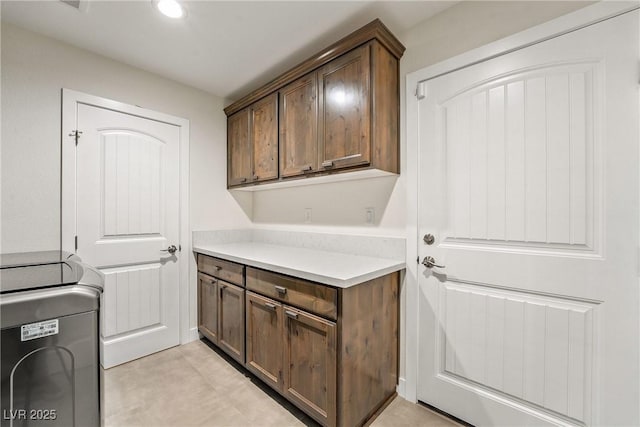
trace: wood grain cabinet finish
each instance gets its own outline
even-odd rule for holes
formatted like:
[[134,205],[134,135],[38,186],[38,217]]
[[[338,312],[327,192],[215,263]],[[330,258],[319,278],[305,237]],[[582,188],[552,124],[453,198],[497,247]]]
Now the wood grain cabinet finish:
[[[378,19],[327,48],[224,109],[228,117],[229,187],[257,184],[262,181],[287,180],[305,176],[322,175],[364,169],[373,169],[399,174],[399,62],[405,48]],[[274,174],[273,120],[272,115],[274,102],[278,105],[277,124],[279,139],[276,157],[279,161],[278,172]],[[244,151],[254,160],[239,159]]]
[[[366,425],[394,397],[398,379],[399,325],[399,273],[395,272],[348,288],[336,288],[256,268],[241,266],[246,275],[246,289],[198,272],[198,324],[200,332],[241,363],[251,372],[323,425],[347,427]],[[198,267],[216,265],[220,260],[199,254]],[[229,262],[228,269],[239,264]]]
[[218,322],[218,346],[239,362],[244,364],[245,350],[245,293],[244,289],[222,281],[219,281],[218,285],[219,289]]
[[283,319],[283,310],[282,305],[276,301],[251,292],[247,290],[246,295],[246,367],[263,381],[276,390],[282,392],[282,361],[284,347],[282,323]]
[[317,79],[315,71],[282,88],[279,92],[280,100],[279,124],[280,140],[280,176],[284,178],[312,173],[318,171],[317,140],[317,122],[318,112]]
[[278,95],[275,93],[257,102],[250,107],[250,142],[252,146],[252,163],[253,171],[252,182],[259,182],[272,180],[278,178]]
[[245,309],[244,266],[236,263],[201,254],[197,255],[198,274],[198,330],[205,337],[239,362],[244,364],[245,358]]
[[319,162],[322,169],[331,170],[360,165],[369,165],[371,158],[371,144],[370,125],[371,121],[370,102],[370,45],[366,45],[344,55],[321,68],[318,72],[318,78],[320,98],[319,126],[318,139]]
[[227,172],[228,176],[227,178],[229,187],[245,184],[252,181],[251,152],[252,148],[249,136],[249,109],[247,108],[236,113],[227,119]]
[[228,158],[228,187],[240,186],[258,182],[273,180],[278,178],[278,97],[275,93],[238,112],[228,118],[228,132],[227,136]]
[[[274,388],[323,425],[357,426],[365,423],[394,396],[398,377],[398,320],[399,310],[398,297],[399,273],[394,273],[344,289],[332,287],[247,266],[246,273],[247,296],[247,367]],[[274,357],[267,363],[249,362],[269,353]],[[271,339],[256,338],[252,329],[259,331],[267,326],[269,332],[261,331]],[[274,329],[282,324],[282,338],[275,335]],[[265,314],[265,300],[270,303],[269,316]],[[274,343],[279,343],[283,350],[273,350]],[[283,357],[280,367],[276,368],[277,357]],[[249,314],[250,309],[260,314]],[[277,379],[275,371],[281,372]]]
[[337,372],[336,367],[337,361],[336,354],[337,336],[335,323],[285,305],[284,310],[284,330],[285,336],[283,365],[284,369],[283,379],[284,395],[317,421],[324,425],[336,425],[336,390]]
[[218,343],[218,288],[217,279],[200,273],[198,275],[198,330],[208,339],[212,342]]

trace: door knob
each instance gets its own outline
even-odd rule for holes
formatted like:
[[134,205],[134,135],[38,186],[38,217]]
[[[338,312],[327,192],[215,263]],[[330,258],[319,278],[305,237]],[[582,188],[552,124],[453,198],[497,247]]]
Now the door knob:
[[166,249],[160,250],[163,252],[167,252],[171,254],[174,254],[178,249],[175,245],[171,245]]
[[422,263],[425,267],[430,268],[436,267],[437,268],[445,268],[445,266],[443,265],[438,265],[433,257],[429,256],[428,256],[423,259]]

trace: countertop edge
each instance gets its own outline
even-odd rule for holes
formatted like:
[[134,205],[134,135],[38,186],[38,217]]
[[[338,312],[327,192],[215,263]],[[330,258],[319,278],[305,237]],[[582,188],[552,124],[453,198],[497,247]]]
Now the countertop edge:
[[380,268],[371,271],[366,273],[344,279],[329,276],[321,275],[290,267],[266,263],[249,258],[245,258],[197,246],[194,246],[192,250],[196,253],[212,256],[253,267],[300,278],[339,288],[348,288],[386,275],[395,272],[400,271],[406,268],[406,262],[398,260],[394,264],[394,260],[384,259],[384,261],[392,262],[393,264]]

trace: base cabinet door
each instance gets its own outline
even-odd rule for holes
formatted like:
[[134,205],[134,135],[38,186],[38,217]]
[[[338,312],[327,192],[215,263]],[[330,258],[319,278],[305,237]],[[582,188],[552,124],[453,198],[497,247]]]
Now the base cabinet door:
[[245,336],[244,322],[245,318],[244,304],[245,300],[244,293],[244,289],[223,281],[218,281],[219,293],[218,326],[218,344],[222,349],[235,359],[244,364]]
[[319,422],[324,425],[336,425],[336,324],[326,320],[288,306],[284,306],[284,335],[285,339],[283,365],[284,395],[298,405]]
[[246,367],[257,376],[276,390],[282,391],[282,374],[283,336],[282,337],[283,310],[282,305],[275,301],[247,291],[246,296]]
[[215,343],[218,343],[218,280],[205,274],[199,273],[198,276],[198,329],[206,338]]

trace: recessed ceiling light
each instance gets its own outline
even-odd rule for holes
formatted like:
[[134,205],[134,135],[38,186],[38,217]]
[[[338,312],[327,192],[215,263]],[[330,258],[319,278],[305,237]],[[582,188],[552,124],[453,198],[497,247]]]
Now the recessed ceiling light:
[[182,6],[178,1],[174,0],[158,0],[154,2],[158,10],[163,14],[168,17],[173,18],[182,18],[185,14],[184,8]]

